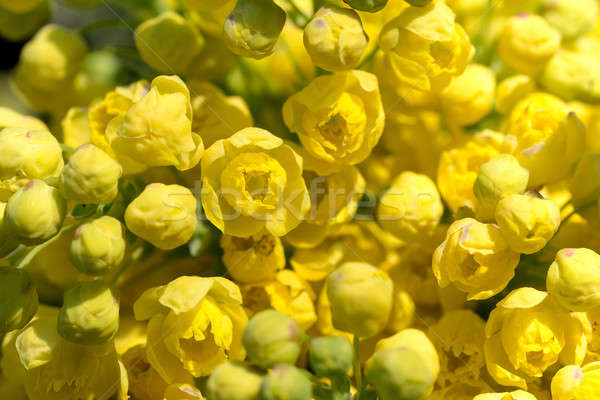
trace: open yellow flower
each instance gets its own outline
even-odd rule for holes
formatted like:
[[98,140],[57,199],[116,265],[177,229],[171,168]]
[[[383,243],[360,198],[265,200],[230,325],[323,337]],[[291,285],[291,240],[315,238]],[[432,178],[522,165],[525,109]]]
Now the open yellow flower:
[[510,392],[494,393],[483,393],[478,395],[473,398],[473,400],[538,400],[533,394],[520,390]]
[[469,217],[455,222],[449,227],[446,239],[436,250],[433,257],[433,270],[440,286],[445,287],[451,283],[462,291],[467,292],[469,300],[478,299],[486,299],[500,292],[514,276],[514,272],[520,258],[520,254],[510,249],[499,228],[492,224],[484,224]]
[[275,236],[282,236],[298,226],[310,206],[310,200],[302,174],[302,158],[297,154],[279,138],[264,130],[257,128],[246,128],[226,139],[218,140],[207,150],[202,162],[202,189],[201,198],[206,215],[211,222],[225,234],[240,237],[248,237],[265,230]]
[[340,170],[345,165],[355,165],[365,160],[379,140],[383,131],[385,117],[381,100],[377,78],[368,72],[355,70],[347,72],[340,72],[316,78],[305,88],[287,100],[283,108],[284,121],[290,130],[298,134],[300,140],[310,157],[314,159],[314,169],[318,174],[327,175]]
[[488,371],[497,383],[506,386],[514,386],[527,390],[528,381],[541,377],[547,369],[559,363],[570,364],[580,364],[585,356],[587,343],[581,323],[577,318],[560,307],[556,301],[546,293],[528,287],[524,287],[513,291],[497,304],[486,324],[485,358]]
[[154,287],[146,290],[134,304],[135,317],[139,320],[148,320],[148,338],[146,348],[146,353],[149,363],[167,383],[173,383],[179,375],[187,371],[196,377],[209,375],[215,367],[229,359],[242,359],[246,356],[240,340],[248,318],[242,306],[242,298],[238,287],[230,281],[221,277],[209,278],[193,276],[182,276],[163,286]]
[[253,283],[271,280],[275,278],[277,271],[283,269],[285,265],[285,256],[283,247],[280,238],[267,234],[257,234],[247,238],[242,238],[226,235],[222,236],[221,243],[224,253],[222,258],[223,262],[229,273],[236,282]]

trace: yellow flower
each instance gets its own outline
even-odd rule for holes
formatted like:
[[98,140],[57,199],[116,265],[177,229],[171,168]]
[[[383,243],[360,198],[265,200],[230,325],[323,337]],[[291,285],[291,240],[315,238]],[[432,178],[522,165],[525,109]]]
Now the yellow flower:
[[537,398],[532,394],[528,392],[521,390],[515,390],[517,391],[498,393],[486,393],[480,394],[474,397],[473,400],[537,400]]
[[393,283],[385,272],[363,262],[353,262],[344,264],[330,275],[327,280],[327,296],[330,302],[333,325],[336,329],[351,333],[362,338],[369,338],[382,331],[387,325],[392,308],[393,300]]
[[549,268],[546,283],[548,292],[556,298],[558,302],[570,311],[576,311],[585,312],[600,307],[600,255],[591,250],[584,248],[577,249],[563,249],[558,252],[554,261]]
[[219,88],[208,82],[200,81],[192,81],[187,84],[192,95],[191,102],[193,111],[192,130],[202,137],[203,143],[207,148],[212,145],[215,141],[228,138],[236,132],[244,128],[253,126],[253,119],[249,109],[244,99],[237,96],[226,96]]
[[204,46],[204,39],[195,26],[189,21],[173,11],[167,11],[155,17],[148,19],[136,28],[134,35],[136,47],[142,59],[154,69],[162,73],[181,74],[185,73],[190,63],[202,50]]
[[535,91],[536,89],[535,81],[527,75],[517,74],[509,77],[501,81],[498,85],[496,92],[496,110],[502,114],[508,114],[519,101]]
[[279,138],[260,128],[246,128],[226,139],[218,140],[207,150],[202,162],[202,205],[209,220],[225,234],[241,237],[248,237],[264,230],[275,236],[283,236],[298,225],[310,206],[310,201],[302,173],[302,159]]
[[278,272],[273,280],[250,284],[243,285],[242,290],[244,301],[244,305],[249,315],[253,315],[265,309],[272,308],[282,313],[287,315],[298,323],[302,329],[307,330],[316,322],[317,318],[315,311],[314,303],[315,295],[311,287],[297,274],[293,271],[285,269]]
[[566,366],[559,370],[552,379],[551,384],[552,400],[584,400],[596,398],[600,395],[600,362],[593,362],[580,367],[576,365],[572,365]]
[[535,188],[544,184],[553,183],[568,176],[582,155],[585,148],[585,130],[582,124],[574,113],[570,112],[566,104],[559,99],[551,95],[543,93],[533,93],[522,100],[515,106],[508,121],[506,131],[507,137],[514,139],[516,143],[513,153],[523,167],[530,171],[529,188]]
[[506,22],[503,30],[500,36],[498,46],[498,53],[503,62],[518,72],[530,75],[532,75],[540,71],[544,65],[560,47],[561,36],[559,32],[550,26],[545,19],[537,15],[532,14],[522,13],[511,18]]
[[540,198],[535,194],[529,194],[521,195],[515,194],[506,197],[499,201],[495,213],[495,218],[502,234],[512,249],[517,252],[527,254],[532,254],[541,250],[555,234],[561,223],[559,207],[552,200]]
[[196,200],[190,189],[177,185],[166,185],[159,183],[154,183],[147,186],[141,194],[129,204],[125,212],[125,221],[128,229],[141,238],[148,241],[157,247],[164,250],[172,249],[182,245],[189,241],[197,226],[196,207]]
[[369,155],[381,136],[383,130],[385,117],[380,97],[378,81],[375,76],[367,72],[357,71],[341,72],[316,78],[304,89],[287,100],[283,108],[284,120],[289,129],[297,134],[307,153],[313,159],[315,171],[321,175],[327,175],[340,170],[345,165],[353,165],[364,161]]
[[143,293],[134,305],[135,318],[139,320],[149,319],[146,353],[149,362],[167,383],[173,383],[184,369],[196,377],[209,375],[215,367],[228,359],[243,359],[245,355],[241,343],[241,337],[247,321],[247,316],[241,305],[242,299],[239,289],[234,283],[223,278],[207,278],[191,276],[182,276],[163,286],[150,288]]
[[327,239],[317,246],[312,248],[296,248],[292,256],[289,261],[295,272],[302,278],[309,281],[320,281],[326,278],[344,259],[348,250],[343,242],[333,239]]
[[204,149],[201,137],[192,131],[192,121],[193,115],[188,88],[181,79],[175,76],[159,76],[153,80],[148,91],[122,115],[117,116],[110,121],[106,129],[106,136],[111,147],[118,154],[123,154],[141,164],[148,166],[174,166],[180,170],[187,170],[198,164],[203,153]]
[[451,283],[462,291],[467,292],[469,300],[487,299],[500,292],[514,276],[514,272],[519,260],[519,254],[510,249],[499,228],[495,225],[482,223],[470,218],[455,221],[449,228],[446,239],[436,250],[433,257],[433,270],[440,286],[445,287]]
[[377,210],[377,219],[382,227],[404,241],[421,241],[432,235],[442,216],[444,209],[439,193],[433,181],[427,176],[407,171],[402,173],[392,182],[391,186],[381,198]]
[[16,192],[32,179],[45,179],[59,176],[64,166],[61,147],[55,137],[48,130],[29,130],[25,128],[5,128],[0,133],[0,147],[2,151],[0,155],[0,189]]
[[247,283],[254,283],[264,281],[269,281],[275,279],[277,272],[285,267],[285,258],[284,249],[279,238],[268,234],[260,234],[260,233],[248,238],[240,238],[228,235],[223,235],[221,239],[221,246],[224,252],[223,257],[223,262],[229,273],[236,282]]
[[334,5],[325,5],[315,14],[304,30],[304,44],[314,64],[321,68],[331,71],[340,71],[352,69],[357,66],[368,44],[369,39],[364,31],[360,17],[354,10],[338,7]]
[[561,308],[555,300],[546,293],[528,287],[524,287],[513,291],[497,304],[486,324],[486,332],[485,353],[487,370],[497,383],[506,386],[514,386],[527,390],[528,381],[541,377],[546,370],[560,362],[566,364],[580,364],[585,356],[587,343],[581,323],[576,317]]
[[91,142],[91,133],[89,123],[89,113],[87,108],[71,107],[61,122],[61,126],[63,135],[63,141],[66,145],[76,149],[83,145],[87,144]]
[[122,167],[113,159],[102,150],[91,144],[87,144],[76,150],[69,159],[69,161],[63,169],[60,176],[60,185],[62,192],[67,199],[76,203],[85,204],[109,204],[115,199],[118,194],[118,182],[122,173]]
[[311,206],[300,225],[291,231],[285,236],[286,240],[296,247],[301,248],[308,248],[316,246],[323,242],[330,233],[335,232],[343,225],[353,218],[357,209],[357,204],[363,194],[366,182],[358,169],[352,166],[344,166],[340,171],[324,177],[318,175],[309,169],[313,167],[307,163],[304,172],[304,179],[307,185],[310,196]]
[[480,378],[480,373],[485,364],[483,349],[485,337],[484,333],[485,323],[477,314],[469,310],[455,310],[447,313],[434,325],[429,328],[429,337],[435,346],[439,355],[441,367],[438,382],[442,387],[452,383],[462,382],[476,384]]
[[487,130],[477,134],[462,146],[443,152],[440,158],[437,174],[437,183],[441,196],[455,214],[462,208],[476,210],[478,204],[473,192],[473,184],[475,183],[480,166],[500,153],[504,139],[502,134]]
[[475,124],[488,114],[492,110],[494,102],[496,86],[495,74],[489,67],[478,64],[469,64],[463,74],[453,79],[446,89],[440,94],[441,98],[442,108],[450,123],[456,124],[460,126],[465,126]]
[[380,48],[384,51],[384,62],[385,69],[382,73],[385,79],[390,81],[394,86],[407,87],[413,90],[428,92],[438,92],[445,88],[453,78],[462,74],[473,55],[474,50],[465,31],[459,24],[455,23],[455,16],[451,9],[442,1],[435,1],[424,7],[409,7],[404,9],[400,15],[385,25],[379,39]]

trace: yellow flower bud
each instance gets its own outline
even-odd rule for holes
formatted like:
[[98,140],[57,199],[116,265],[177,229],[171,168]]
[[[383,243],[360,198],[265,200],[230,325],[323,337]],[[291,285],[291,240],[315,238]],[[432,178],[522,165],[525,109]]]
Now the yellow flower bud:
[[514,271],[519,261],[519,254],[510,249],[499,228],[491,224],[485,224],[470,218],[455,221],[449,228],[446,239],[436,250],[433,257],[433,271],[438,282],[441,287],[447,286],[451,283],[462,291],[467,292],[469,300],[478,299],[487,299],[500,292],[514,276]]
[[348,339],[344,337],[330,336],[322,336],[311,340],[310,345],[310,350],[309,361],[311,368],[317,376],[328,377],[333,377],[342,376],[346,374],[351,370],[354,357],[354,350]]
[[518,75],[513,75],[505,79],[499,83],[496,92],[496,108],[499,113],[504,114],[508,114],[518,102],[530,94],[534,92],[536,88],[535,81],[527,75],[517,74]]
[[313,396],[312,384],[308,373],[291,365],[282,364],[274,367],[264,379],[261,388],[261,399],[266,400],[311,400]]
[[585,147],[585,129],[581,122],[573,112],[569,112],[567,105],[558,98],[546,93],[532,93],[518,103],[512,111],[506,127],[507,138],[515,141],[516,145],[513,150],[513,154],[524,168],[528,169],[530,173],[529,188],[536,188],[542,185],[556,182],[568,176],[583,154]]
[[277,272],[285,267],[285,256],[283,247],[279,238],[268,234],[258,234],[246,239],[227,235],[223,235],[221,241],[221,246],[224,251],[223,258],[223,262],[229,273],[236,282],[253,283],[270,280],[274,279]]
[[148,19],[136,28],[134,36],[136,45],[142,59],[154,69],[162,73],[179,74],[184,74],[190,63],[202,50],[204,46],[204,39],[192,23],[174,12],[168,10],[156,17]]
[[600,384],[600,362],[593,362],[580,367],[576,365],[569,365],[562,368],[558,371],[552,379],[551,384],[552,400],[583,400],[592,399],[598,396]]
[[159,183],[154,183],[147,186],[144,190],[134,201],[130,203],[125,212],[125,221],[128,229],[138,236],[163,250],[172,249],[187,243],[193,234],[197,226],[196,207],[196,200],[192,192],[187,188],[177,185],[166,185]]
[[488,114],[492,110],[494,101],[496,86],[495,74],[489,67],[477,64],[470,64],[466,68],[463,74],[453,79],[441,94],[442,108],[450,123],[454,123],[460,126],[465,126],[475,124]]
[[393,182],[391,186],[381,199],[377,209],[377,219],[382,227],[404,241],[419,241],[431,236],[441,219],[444,209],[439,193],[433,181],[428,176],[409,172],[403,172]]
[[431,373],[435,380],[439,374],[440,368],[439,356],[433,344],[426,334],[420,330],[416,329],[404,329],[394,335],[384,339],[379,340],[376,344],[375,349],[376,352],[384,349],[405,348],[416,351],[422,358],[427,368]]
[[364,31],[359,15],[353,10],[332,5],[325,5],[315,14],[304,30],[304,45],[314,64],[319,67],[331,71],[340,71],[352,69],[358,64],[367,46],[369,39]]
[[504,386],[514,386],[527,390],[529,382],[542,376],[544,372],[559,362],[569,364],[580,364],[585,356],[587,344],[581,322],[572,314],[561,308],[554,298],[546,293],[527,287],[514,290],[495,306],[486,324],[486,341],[484,346],[487,369],[489,373],[496,382]]
[[227,45],[230,50],[238,55],[260,59],[265,57],[271,54],[282,30],[286,20],[286,12],[282,9],[271,0],[238,0],[234,9],[225,22],[224,29],[224,38]]
[[393,299],[393,283],[386,273],[366,263],[355,262],[344,264],[327,278],[327,295],[331,304],[332,319],[335,328],[355,335],[362,338],[369,338],[382,331],[387,324],[391,312]]
[[302,173],[302,159],[288,146],[281,139],[262,129],[256,128],[246,128],[226,139],[217,141],[208,149],[202,160],[202,204],[208,219],[225,234],[241,237],[249,237],[265,230],[276,237],[283,236],[298,225],[310,206],[310,201]]
[[583,35],[593,29],[596,25],[600,12],[598,3],[594,0],[579,0],[574,2],[566,0],[543,0],[541,5],[542,7],[541,14],[551,26],[561,32],[562,36],[567,40],[571,40]]
[[295,364],[301,352],[303,343],[306,339],[306,335],[294,320],[282,313],[274,310],[266,310],[257,314],[250,319],[247,324],[243,334],[242,341],[250,360],[257,365],[265,369],[271,368],[278,364]]
[[33,180],[10,197],[5,212],[5,223],[10,232],[21,243],[27,245],[34,245],[42,243],[56,235],[60,229],[66,216],[66,201],[61,196],[58,189],[47,185],[43,180]]
[[412,325],[415,315],[415,303],[409,293],[403,290],[396,290],[394,294],[392,311],[387,325],[386,330],[393,332],[397,332],[407,328]]
[[104,216],[89,223],[84,224],[78,228],[70,247],[70,256],[73,263],[82,273],[95,276],[105,274],[122,262],[125,252],[125,242],[122,225],[118,220],[109,216]]
[[593,251],[585,248],[577,249],[563,249],[558,252],[554,261],[551,265],[548,271],[546,284],[548,292],[554,296],[567,310],[585,312],[600,306],[600,255]]
[[512,392],[494,393],[486,393],[480,394],[474,397],[473,400],[537,400],[537,398],[532,394],[528,392],[521,390],[517,390]]
[[596,78],[596,72],[600,66],[600,57],[596,54],[560,50],[549,61],[546,65],[541,75],[540,82],[547,91],[558,96],[567,101],[577,100],[586,102],[597,103],[600,99],[600,83]]
[[544,247],[557,231],[561,221],[559,208],[552,200],[540,198],[536,194],[515,195],[505,197],[499,201],[495,213],[496,221],[504,237],[512,249],[517,252],[527,254],[536,253]]
[[77,107],[71,107],[61,122],[61,126],[63,135],[63,143],[75,149],[91,142],[91,133],[89,125],[89,116],[88,109]]
[[[379,39],[380,48],[384,51],[382,75],[385,80],[400,88],[408,87],[410,91],[438,92],[444,89],[453,78],[463,73],[474,53],[474,49],[461,25],[455,23],[455,16],[451,9],[442,1],[435,1],[423,7],[408,7],[403,9],[399,15],[384,26]],[[438,51],[443,53],[444,57],[440,59]]]
[[207,381],[206,392],[208,400],[258,400],[263,379],[260,372],[240,362],[228,361],[215,368]]
[[521,167],[514,156],[507,154],[500,154],[489,161],[481,165],[475,182],[473,188],[474,193],[480,205],[479,214],[486,220],[492,220],[498,203],[503,197],[513,194],[523,194],[527,188],[529,177],[529,171]]
[[37,118],[28,115],[22,114],[9,108],[3,107],[0,106],[0,130],[7,128],[22,128],[30,130],[41,131],[48,131],[48,127],[44,122]]
[[59,176],[64,166],[60,144],[52,134],[45,130],[29,130],[21,128],[5,128],[0,133],[0,147],[2,151],[0,155],[0,188],[15,192],[26,184],[32,179],[44,179]]
[[[34,0],[20,1],[4,0],[0,6],[0,36],[14,42],[22,41],[28,38],[32,35],[49,19],[51,14],[50,3],[48,0]],[[33,2],[37,3],[33,7],[24,12],[11,11],[7,5],[9,4],[14,8],[31,6]]]
[[60,185],[62,192],[66,198],[80,204],[108,204],[114,200],[118,193],[118,181],[122,173],[122,168],[118,163],[103,151],[90,143],[81,147],[70,157],[69,161],[62,171],[60,178]]
[[23,270],[18,270],[7,267],[0,267],[0,284],[1,288],[0,293],[0,333],[4,334],[10,331],[23,328],[34,316],[38,308],[38,295],[35,287],[28,273]]
[[58,317],[58,332],[64,338],[75,343],[89,345],[96,345],[106,342],[114,336],[118,328],[119,322],[119,305],[108,285],[100,280],[77,283],[66,291],[64,295],[63,304]]
[[316,78],[305,88],[288,99],[283,108],[284,121],[290,130],[298,134],[299,138],[311,160],[313,168],[318,174],[327,175],[339,171],[344,165],[355,165],[365,160],[379,140],[383,131],[385,117],[376,76],[370,73],[356,70],[348,72],[340,72]]

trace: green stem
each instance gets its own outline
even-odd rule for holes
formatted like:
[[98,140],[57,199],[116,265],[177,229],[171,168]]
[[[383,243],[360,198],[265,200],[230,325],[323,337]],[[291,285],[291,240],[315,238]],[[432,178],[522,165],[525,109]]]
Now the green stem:
[[362,384],[362,376],[360,360],[360,340],[358,336],[354,335],[353,339],[354,355],[354,372],[357,390],[357,400],[360,400],[363,389]]
[[33,259],[37,255],[43,250],[56,241],[64,235],[77,229],[83,222],[82,223],[74,224],[63,228],[53,237],[45,242],[41,244],[31,248],[27,253],[15,267],[17,269],[21,269],[26,267]]

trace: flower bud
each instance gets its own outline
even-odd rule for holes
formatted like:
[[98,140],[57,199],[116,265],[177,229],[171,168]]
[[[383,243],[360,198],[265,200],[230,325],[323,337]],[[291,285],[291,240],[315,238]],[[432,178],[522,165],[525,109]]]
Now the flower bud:
[[142,59],[155,70],[164,73],[176,73],[181,74],[185,72],[192,61],[202,50],[205,44],[204,39],[193,24],[175,12],[167,11],[156,17],[147,20],[138,27],[135,32],[135,43]]
[[58,332],[64,338],[72,342],[84,345],[95,345],[103,343],[112,338],[118,329],[119,321],[119,305],[110,288],[105,282],[99,280],[83,282],[76,283],[64,293],[63,304],[58,317]]
[[[379,11],[384,8],[387,4],[388,0],[344,0],[344,3],[348,4],[351,7],[357,10],[364,11],[372,13]],[[415,0],[418,1],[420,0]]]
[[80,226],[75,233],[74,238],[70,246],[70,254],[71,260],[78,270],[88,275],[97,276],[105,274],[121,263],[124,257],[126,244],[121,223],[115,218],[108,216],[103,216],[93,221]]
[[571,311],[577,311],[584,312],[600,306],[600,255],[590,249],[582,248],[577,249],[563,249],[558,252],[554,261],[551,265],[548,271],[546,283],[548,292],[554,296],[564,307]]
[[242,56],[260,59],[265,57],[271,54],[282,30],[286,20],[286,12],[278,6],[271,0],[238,0],[234,9],[225,22],[224,27],[224,38],[227,46],[232,52]]
[[32,319],[36,312],[38,307],[38,295],[35,287],[29,275],[26,271],[5,267],[0,267],[0,335],[13,330],[22,328]]
[[283,313],[273,310],[266,310],[257,314],[250,319],[243,333],[242,342],[250,360],[262,368],[267,369],[272,367],[277,364],[295,364],[299,356],[306,337],[302,330],[295,321]]
[[243,238],[227,235],[223,235],[221,241],[221,246],[223,250],[223,263],[229,273],[236,282],[251,283],[261,282],[273,280],[278,270],[284,269],[286,263],[284,251],[280,238],[274,236],[266,233],[261,233],[248,238]]
[[[0,6],[0,36],[12,41],[18,42],[26,39],[35,33],[35,31],[45,23],[50,18],[50,5],[48,0],[43,0],[23,1],[25,2],[10,0],[3,0]],[[33,4],[33,1],[37,4],[27,11],[23,13],[11,11],[7,4],[15,5],[12,7],[21,7]]]
[[375,389],[381,400],[418,400],[424,398],[434,384],[435,378],[418,352],[414,350],[406,348],[392,348],[376,351],[366,364],[366,379]]
[[207,382],[206,388],[207,400],[258,400],[260,393],[260,388],[263,379],[259,372],[239,361],[227,361],[214,369]]
[[385,272],[365,263],[351,262],[343,265],[338,269],[331,273],[327,280],[327,295],[331,304],[332,320],[335,328],[365,338],[371,337],[385,329],[392,308],[393,298],[393,283]]
[[79,148],[71,157],[61,173],[60,180],[60,186],[63,194],[66,198],[79,204],[108,204],[114,200],[118,193],[118,181],[122,173],[122,168],[117,162],[102,150],[90,143]]
[[505,154],[500,154],[489,161],[481,165],[473,189],[475,195],[481,208],[480,212],[485,220],[489,220],[493,219],[497,203],[504,197],[511,194],[523,194],[527,188],[529,177],[529,171],[521,166],[513,155]]
[[286,364],[282,364],[274,367],[264,379],[261,388],[261,400],[312,400],[312,385],[307,373],[291,365]]
[[532,254],[541,250],[555,234],[561,222],[559,207],[551,200],[538,197],[534,194],[514,194],[503,198],[498,202],[495,213],[496,220],[501,232],[511,249],[517,252],[525,254]]
[[553,400],[585,400],[597,398],[600,385],[600,362],[591,362],[581,367],[577,365],[569,365],[562,368],[556,373],[551,382],[551,392]]
[[496,90],[496,108],[499,113],[504,114],[508,114],[519,101],[535,91],[536,87],[535,82],[531,77],[521,74],[508,77],[499,83]]
[[326,5],[319,10],[305,28],[304,33],[304,45],[314,64],[319,67],[331,71],[339,71],[352,69],[358,64],[368,44],[369,39],[364,31],[360,17],[354,10],[333,5]]
[[600,60],[599,55],[580,52],[561,50],[554,55],[546,65],[541,75],[540,82],[547,91],[558,96],[567,101],[577,100],[586,102],[597,103],[600,101],[600,83],[596,78],[596,74],[600,66]]
[[351,369],[354,355],[353,347],[346,337],[338,337],[331,336],[327,337],[319,337],[311,340],[310,345],[309,364],[317,376],[331,377],[344,375]]
[[565,40],[571,40],[581,36],[590,31],[596,26],[600,10],[596,0],[579,0],[575,1],[569,0],[543,0],[541,6],[541,14],[551,26],[559,31]]
[[31,246],[43,243],[57,234],[62,226],[66,213],[66,201],[61,196],[58,189],[48,185],[43,181],[34,179],[17,192],[12,195],[8,202],[5,212],[5,222],[10,232],[20,243]]

